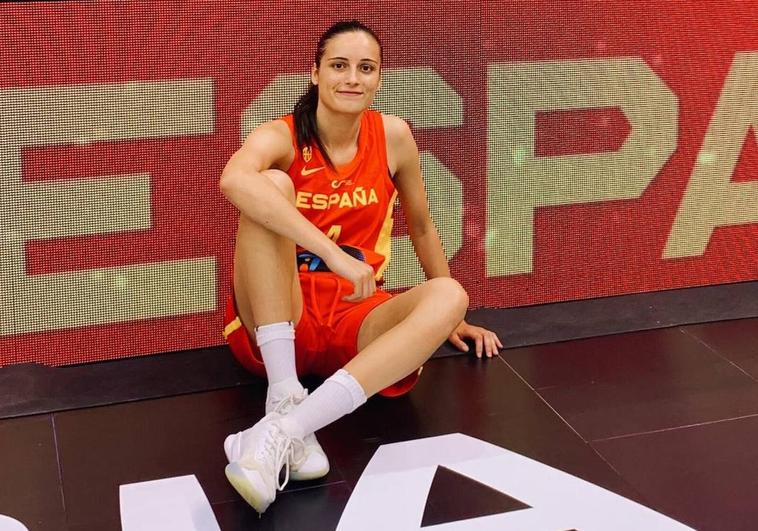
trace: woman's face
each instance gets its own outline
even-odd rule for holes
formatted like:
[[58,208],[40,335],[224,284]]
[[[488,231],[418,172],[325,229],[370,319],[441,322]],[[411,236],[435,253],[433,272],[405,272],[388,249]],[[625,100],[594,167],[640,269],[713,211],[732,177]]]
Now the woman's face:
[[314,65],[312,69],[312,83],[319,86],[319,102],[335,112],[354,114],[360,113],[369,107],[380,84],[380,65],[381,55],[379,45],[369,34],[361,31],[352,31],[336,35],[327,41],[320,65]]

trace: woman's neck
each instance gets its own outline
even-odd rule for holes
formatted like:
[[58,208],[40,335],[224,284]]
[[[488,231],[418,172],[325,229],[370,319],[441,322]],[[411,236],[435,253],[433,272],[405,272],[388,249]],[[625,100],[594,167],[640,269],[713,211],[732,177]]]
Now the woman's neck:
[[343,150],[349,150],[357,145],[357,141],[360,129],[362,113],[357,115],[349,114],[336,113],[330,110],[323,105],[319,105],[316,114],[316,120],[318,129],[318,133],[322,143],[327,149],[331,153],[335,154]]

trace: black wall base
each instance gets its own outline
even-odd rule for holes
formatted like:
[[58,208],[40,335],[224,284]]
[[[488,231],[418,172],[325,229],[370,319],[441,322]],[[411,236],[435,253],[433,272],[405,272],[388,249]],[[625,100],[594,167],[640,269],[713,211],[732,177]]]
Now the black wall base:
[[[226,346],[217,347],[64,367],[48,367],[36,364],[21,364],[0,368],[0,418],[6,418],[155,398],[244,385],[260,385],[262,393],[266,383],[244,370],[234,359]],[[753,317],[758,316],[758,282],[741,283],[603,298],[507,309],[480,309],[469,312],[468,321],[496,331],[504,345],[509,348],[658,328]],[[459,351],[447,342],[435,353],[436,357],[459,355]],[[305,384],[316,385],[319,381],[311,380]]]

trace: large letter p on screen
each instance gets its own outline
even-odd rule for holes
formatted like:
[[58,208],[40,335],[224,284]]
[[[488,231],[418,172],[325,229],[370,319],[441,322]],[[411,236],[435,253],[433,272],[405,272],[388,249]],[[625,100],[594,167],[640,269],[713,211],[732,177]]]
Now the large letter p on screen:
[[[533,269],[533,212],[539,207],[635,198],[640,196],[674,151],[677,138],[677,98],[640,58],[615,58],[610,59],[529,63],[491,64],[488,75],[488,143],[487,276],[498,276],[530,273]],[[588,109],[620,106],[631,126],[631,133],[617,152],[606,153],[535,157],[535,115],[541,111]]]

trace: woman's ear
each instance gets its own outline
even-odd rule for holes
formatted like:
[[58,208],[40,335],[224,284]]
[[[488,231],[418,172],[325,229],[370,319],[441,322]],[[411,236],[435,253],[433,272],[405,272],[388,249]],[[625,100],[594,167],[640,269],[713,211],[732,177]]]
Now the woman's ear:
[[311,83],[314,85],[318,85],[318,68],[317,66],[314,62],[311,68]]

